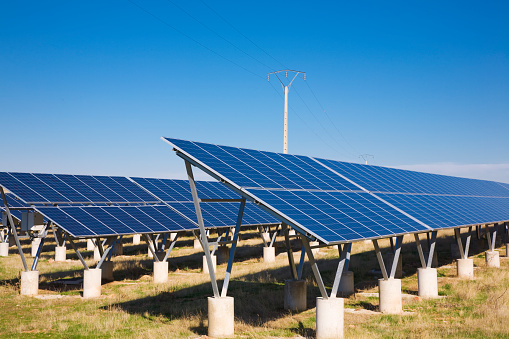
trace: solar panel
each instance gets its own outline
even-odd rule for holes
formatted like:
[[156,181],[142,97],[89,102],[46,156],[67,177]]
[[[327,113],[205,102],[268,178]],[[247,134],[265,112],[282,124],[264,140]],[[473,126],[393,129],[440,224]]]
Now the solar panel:
[[[10,193],[5,193],[7,202],[9,207],[27,207],[27,205],[20,201],[14,194]],[[20,221],[21,217],[21,211],[17,210],[10,210],[12,216]],[[5,210],[5,209],[1,203],[0,205],[0,212],[6,211]]]
[[446,176],[373,166],[362,165],[308,157],[258,151],[165,138],[178,152],[216,178],[227,181],[241,193],[260,204],[267,211],[304,232],[310,233],[326,243],[353,241],[362,239],[383,237],[441,228],[509,220],[509,185],[487,181]]
[[81,206],[37,207],[37,210],[47,218],[61,227],[74,237],[109,236],[142,233],[151,233],[174,232],[185,230],[196,229],[198,225],[164,205],[148,205],[146,206]]
[[48,174],[28,173],[0,172],[0,185],[15,193],[25,202],[34,204],[49,203],[53,204],[116,203],[154,203],[159,201],[149,194],[133,182],[123,177],[72,175]]

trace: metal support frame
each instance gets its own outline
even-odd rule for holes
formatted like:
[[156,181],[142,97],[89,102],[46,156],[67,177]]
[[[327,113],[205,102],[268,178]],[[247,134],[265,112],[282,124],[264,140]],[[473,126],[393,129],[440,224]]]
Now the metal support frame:
[[14,237],[21,258],[25,271],[29,271],[29,269],[22,249],[17,232],[16,227],[13,221],[7,201],[3,187],[0,186],[0,192],[2,196],[3,201],[9,224],[11,227],[11,231]]
[[101,258],[96,267],[97,268],[101,268],[102,265],[106,258],[107,256],[109,259],[109,254],[112,252],[114,244],[117,242],[118,237],[110,237],[106,239],[105,238],[107,247],[104,251],[102,244],[100,249],[103,249],[103,254],[102,252]]
[[302,279],[303,268],[305,260],[305,255],[306,253],[304,245],[303,245],[301,249],[301,255],[297,272],[297,279],[300,280]]
[[289,226],[283,223],[282,226],[285,238],[285,244],[287,251],[289,263],[290,268],[292,277],[294,280],[298,280],[299,278],[297,270],[295,266],[295,263],[293,255],[293,251],[290,243],[289,232]]
[[209,270],[214,297],[220,297],[219,291],[216,279],[213,265],[207,237],[200,205],[200,201],[198,197],[195,181],[191,165],[186,159],[185,164],[194,204],[199,226],[201,242],[203,247],[207,263]]
[[71,238],[68,238],[69,242],[76,253],[79,259],[83,265],[85,269],[85,270],[89,270],[89,268],[82,256],[80,252],[79,251]]
[[375,250],[379,264],[384,280],[394,279],[397,267],[398,262],[401,254],[401,247],[403,239],[403,235],[401,235],[396,237],[396,241],[394,245],[394,249],[393,254],[394,252],[393,260],[390,273],[388,274],[378,243],[378,239],[374,239],[372,240]]
[[231,274],[232,267],[237,243],[238,243],[238,237],[245,207],[246,199],[242,199],[239,209],[237,220],[233,237],[233,242],[230,250],[226,272],[225,277],[222,288],[221,297],[226,297],[228,287]]
[[179,233],[177,232],[175,237],[173,241],[171,241],[170,245],[163,260],[163,262],[166,262],[169,256],[177,241],[179,237]]
[[352,243],[348,243],[343,246],[345,247],[341,249],[341,245],[337,245],[340,250],[340,256],[335,278],[333,284],[332,290],[329,298],[336,298],[339,287],[343,273],[348,269],[350,258],[351,251],[351,247]]
[[499,224],[497,223],[495,223],[492,231],[490,233],[490,229],[488,225],[486,225],[486,231],[489,247],[490,251],[494,251],[496,246],[496,238],[499,226]]
[[144,234],[145,239],[147,243],[149,249],[152,253],[153,257],[156,262],[158,262],[160,261],[156,254],[156,250],[154,244],[150,235],[148,234]]
[[[425,258],[424,255],[418,233],[414,233],[414,236],[421,263],[422,268],[431,268],[436,243],[437,231],[431,231],[433,232],[428,232],[426,234],[428,245],[428,258]],[[431,233],[431,239],[430,237],[429,233]]]
[[321,276],[316,262],[310,246],[309,244],[309,240],[305,237],[301,237],[304,246],[313,272],[314,274],[315,280],[317,284],[323,299],[327,299],[329,298],[326,291],[323,281]]
[[[463,243],[462,242],[460,228],[458,228],[454,229],[455,235],[457,241],[458,247],[460,254],[461,259],[467,259],[469,250],[472,232],[472,226],[470,226],[469,229],[465,242],[465,247],[463,247]],[[477,234],[479,234],[479,227],[477,230]]]
[[37,267],[37,265],[39,261],[40,254],[44,244],[45,238],[46,237],[42,237],[37,250],[36,255],[32,264],[31,271],[35,271]]

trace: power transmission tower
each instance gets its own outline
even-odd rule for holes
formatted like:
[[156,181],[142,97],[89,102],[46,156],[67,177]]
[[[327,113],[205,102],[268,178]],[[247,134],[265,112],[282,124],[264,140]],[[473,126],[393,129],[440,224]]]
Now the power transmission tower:
[[[304,72],[292,70],[281,70],[277,71],[268,73],[267,77],[267,81],[270,81],[270,74],[274,74],[281,84],[284,90],[285,97],[284,110],[284,154],[288,153],[288,97],[289,89],[295,79],[299,74],[303,74],[303,80],[306,80],[306,73]],[[294,73],[294,75],[291,79],[287,85],[280,79],[279,74],[284,72],[286,78],[288,78],[288,73]]]
[[358,157],[361,158],[365,161],[366,166],[368,163],[368,158],[369,158],[373,159],[374,157],[373,155],[369,154],[362,154]]

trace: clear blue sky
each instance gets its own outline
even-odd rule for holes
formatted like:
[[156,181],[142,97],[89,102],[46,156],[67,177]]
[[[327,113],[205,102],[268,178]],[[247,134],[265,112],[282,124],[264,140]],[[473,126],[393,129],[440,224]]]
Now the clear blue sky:
[[285,68],[306,71],[308,80],[296,79],[290,91],[289,152],[355,162],[360,162],[359,154],[373,154],[369,163],[509,182],[509,3],[505,1],[392,1],[319,2],[301,1],[213,2],[209,0],[49,1],[2,1],[0,13],[0,109],[2,145],[0,171],[14,171],[168,177],[184,178],[184,164],[159,137],[163,136],[273,151],[283,151],[283,91],[276,78],[266,79],[268,72]]

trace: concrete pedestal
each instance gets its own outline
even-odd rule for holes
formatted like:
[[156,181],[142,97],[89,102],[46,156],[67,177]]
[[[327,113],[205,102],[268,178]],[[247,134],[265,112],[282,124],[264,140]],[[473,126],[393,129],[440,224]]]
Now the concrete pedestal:
[[275,261],[275,247],[263,247],[263,259],[264,263],[274,263]]
[[[202,262],[202,273],[207,274],[209,274],[209,268],[207,264],[206,256],[204,254]],[[217,272],[217,259],[216,255],[212,255],[211,257],[213,265],[214,273]]]
[[262,235],[262,237],[266,243],[270,243],[271,241],[270,234],[267,232],[263,232]]
[[91,240],[93,239],[87,239],[87,251],[91,251],[94,250],[95,246],[93,241]]
[[114,266],[112,261],[104,261],[101,266],[102,274],[102,280],[107,281],[114,281],[113,272],[113,266]]
[[234,297],[208,297],[208,336],[214,338],[226,338],[234,336]]
[[39,272],[37,271],[22,271],[21,274],[21,287],[20,294],[29,296],[36,295],[38,294],[39,276]]
[[382,279],[379,279],[379,306],[380,312],[390,314],[397,314],[402,312],[401,279],[390,279],[386,280]]
[[9,244],[7,242],[3,242],[1,243],[0,244],[0,257],[7,257],[9,252]]
[[141,234],[134,234],[133,237],[133,245],[139,245],[141,242]]
[[305,280],[286,280],[284,288],[284,309],[299,312],[307,310],[307,285]]
[[102,269],[94,269],[84,270],[83,291],[83,298],[95,298],[101,296],[101,289]]
[[354,275],[352,271],[344,271],[342,275],[340,283],[338,289],[338,295],[341,296],[346,297],[351,295],[355,293],[354,282]]
[[436,268],[418,268],[417,274],[418,280],[418,293],[419,297],[424,298],[438,298],[438,291],[437,272]]
[[487,267],[490,267],[499,268],[500,266],[499,252],[497,251],[486,251],[485,254],[485,259]]
[[[310,247],[317,246],[319,245],[319,242],[317,241],[311,241],[313,242],[309,242]],[[313,256],[314,256],[318,255],[319,251],[319,249],[317,248],[313,248],[315,249],[312,249]]]
[[467,259],[457,259],[457,274],[459,278],[464,278],[471,279],[474,277],[473,272],[473,259]]
[[221,264],[226,263],[228,262],[229,254],[229,248],[226,246],[219,246],[216,252],[217,258],[218,263]]
[[98,247],[95,247],[94,250],[94,261],[99,262],[101,258],[101,257]]
[[32,240],[31,247],[31,256],[34,257],[36,256],[38,248],[40,244],[41,240],[41,238],[35,238]]
[[196,249],[202,249],[202,247],[200,241],[198,239],[194,239],[193,248]]
[[153,265],[153,279],[154,283],[166,283],[168,280],[168,262],[166,261],[161,261],[159,262],[154,262]]
[[343,338],[344,316],[344,298],[335,298],[323,299],[321,296],[316,299],[316,339],[330,339]]
[[55,261],[60,262],[66,261],[66,246],[56,246],[55,249]]

